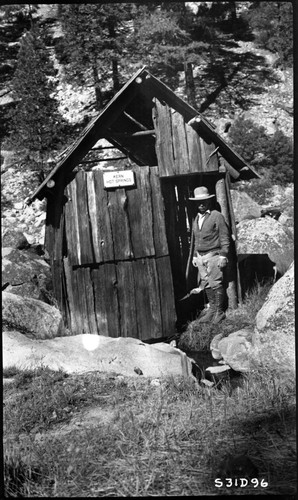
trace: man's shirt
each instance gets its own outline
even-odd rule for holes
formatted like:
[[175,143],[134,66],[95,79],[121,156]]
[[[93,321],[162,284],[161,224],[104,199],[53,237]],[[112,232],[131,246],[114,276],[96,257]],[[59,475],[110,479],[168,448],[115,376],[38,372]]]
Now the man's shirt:
[[[212,210],[207,212],[200,220],[199,214],[196,216],[193,227],[194,235],[195,239],[194,250],[199,253],[203,252],[204,253],[214,250],[218,250],[221,256],[228,256],[230,240],[230,236],[228,227],[222,214],[216,210]],[[199,226],[199,222],[201,223],[201,227]]]
[[210,214],[210,210],[209,209],[203,214],[198,213],[198,224],[200,230],[202,227],[203,222],[205,217],[207,213]]

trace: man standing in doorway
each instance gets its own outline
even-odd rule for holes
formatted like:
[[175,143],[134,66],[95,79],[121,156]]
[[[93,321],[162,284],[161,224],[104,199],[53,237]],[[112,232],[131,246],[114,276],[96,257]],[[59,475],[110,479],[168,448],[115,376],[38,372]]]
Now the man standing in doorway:
[[221,322],[225,317],[224,306],[226,294],[223,284],[223,269],[226,267],[230,241],[229,230],[222,214],[218,211],[211,208],[211,200],[216,195],[210,194],[206,187],[202,186],[194,189],[194,197],[188,199],[196,203],[198,211],[193,223],[193,248],[191,248],[192,259],[192,263],[198,270],[198,285],[206,291],[209,304],[209,308],[206,314],[199,319],[199,322],[211,322],[214,324]]

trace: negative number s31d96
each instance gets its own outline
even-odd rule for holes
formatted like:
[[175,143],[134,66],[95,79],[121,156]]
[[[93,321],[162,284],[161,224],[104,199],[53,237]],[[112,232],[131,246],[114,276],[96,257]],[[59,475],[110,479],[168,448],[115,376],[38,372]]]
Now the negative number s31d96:
[[215,487],[220,488],[226,487],[227,488],[232,487],[236,487],[245,488],[251,485],[255,488],[259,487],[266,488],[268,487],[268,483],[265,479],[251,478],[250,479],[244,478],[216,478],[215,481]]

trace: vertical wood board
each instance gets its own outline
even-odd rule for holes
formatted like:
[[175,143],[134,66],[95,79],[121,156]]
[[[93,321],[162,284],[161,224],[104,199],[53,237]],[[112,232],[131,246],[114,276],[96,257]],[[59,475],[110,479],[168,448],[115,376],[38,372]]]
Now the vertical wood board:
[[170,259],[168,256],[156,259],[157,272],[159,284],[160,300],[161,307],[162,325],[162,332],[163,336],[167,336],[171,335],[175,333],[176,315],[174,296],[174,292]]
[[97,326],[95,310],[93,284],[92,282],[90,268],[87,267],[82,269],[81,277],[82,281],[82,285],[84,288],[84,292],[86,299],[87,321],[88,328],[90,333],[97,333]]
[[148,259],[140,259],[134,262],[134,279],[136,291],[136,307],[139,337],[140,339],[157,338],[162,335],[162,323],[160,302],[158,278],[155,259],[146,258]]
[[108,208],[111,221],[114,252],[114,256],[115,260],[126,260],[133,257],[133,250],[131,245],[129,224],[127,212],[127,201],[128,201],[125,189],[121,188],[121,189],[112,190],[108,192]]
[[81,257],[81,243],[79,227],[78,201],[77,200],[77,188],[75,178],[73,181],[68,185],[69,189],[69,193],[71,202],[69,214],[70,218],[69,219],[70,230],[72,233],[73,244],[76,246],[73,249],[73,253],[76,258],[77,264],[82,264]]
[[64,233],[65,217],[65,210],[63,206],[61,212],[60,216],[59,227],[55,227],[53,236],[54,236],[53,258],[56,260],[60,259],[63,253],[63,237]]
[[91,229],[91,236],[94,255],[94,262],[99,263],[104,260],[103,251],[103,246],[99,229],[99,220],[101,216],[98,212],[97,199],[96,201],[97,194],[95,188],[93,171],[90,172],[86,172],[87,196],[88,202],[88,207],[89,217]]
[[164,105],[157,99],[155,99],[155,107],[153,113],[154,119],[154,123],[156,134],[156,152],[158,160],[160,176],[167,176],[175,174],[175,167],[173,155],[173,145],[171,125],[171,111],[169,107],[165,104]]
[[152,199],[153,221],[153,230],[155,251],[155,255],[158,257],[164,255],[168,255],[169,252],[166,234],[165,216],[164,211],[164,207],[159,176],[159,172],[158,167],[150,167],[150,175],[151,193]]
[[186,136],[185,123],[182,115],[176,111],[172,110],[171,114],[172,126],[173,155],[174,158],[175,172],[176,175],[185,174],[189,173],[190,169],[189,164],[189,154]]
[[147,166],[135,170],[136,182],[136,189],[131,189],[126,191],[128,203],[127,206],[127,211],[129,222],[131,243],[132,247],[133,257],[137,258],[155,255],[155,252],[153,234],[153,219],[151,193],[150,179],[149,174],[151,169]]
[[72,267],[70,263],[70,259],[66,256],[63,260],[63,266],[65,278],[66,286],[66,295],[67,293],[66,299],[68,302],[69,313],[70,319],[70,324],[68,325],[73,335],[77,335],[81,333],[81,324],[77,317],[78,310],[77,307],[74,290],[75,290],[75,279],[74,279]]
[[230,223],[229,212],[228,202],[226,193],[226,189],[225,182],[224,178],[222,178],[217,181],[215,186],[216,192],[216,197],[217,201],[220,205],[221,209],[221,212],[224,217],[228,227],[230,227]]
[[117,337],[121,336],[117,287],[117,282],[116,265],[107,263],[99,266],[99,269],[91,269],[91,276],[94,288],[95,308],[98,331],[99,335],[104,335],[112,337]]
[[201,145],[200,138],[196,131],[191,126],[186,124],[186,132],[188,148],[189,160],[189,168],[190,172],[195,172],[193,173],[202,172],[203,169],[202,158]]
[[67,199],[65,206],[65,230],[67,251],[67,255],[71,264],[74,265],[79,265],[78,252],[78,248],[80,243],[78,239],[78,233],[75,226],[73,218],[74,218],[73,211],[74,211],[73,204],[74,202],[72,198],[71,186],[69,184],[65,191]]
[[63,250],[63,236],[62,238],[63,230],[63,224],[64,220],[63,216],[64,206],[64,202],[63,198],[64,192],[64,173],[60,172],[58,176],[56,184],[52,194],[49,198],[47,204],[47,216],[46,220],[47,234],[47,240],[46,242],[47,248],[52,259],[57,260],[61,257]]
[[167,238],[171,260],[176,263],[180,263],[180,248],[179,235],[177,225],[178,218],[177,207],[177,200],[176,196],[175,185],[172,183],[163,186],[163,191],[166,191],[166,196],[165,194],[164,199],[166,214],[166,226]]
[[90,223],[88,203],[87,194],[87,184],[86,173],[81,170],[77,174],[75,180],[76,184],[77,202],[78,225],[79,233],[80,246],[81,256],[81,264],[87,264],[95,262],[93,249],[93,242],[91,233],[90,228]]
[[[230,248],[228,259],[228,265],[225,271],[227,278],[228,282],[228,286],[227,293],[229,301],[229,307],[233,309],[237,307],[237,299],[236,276],[235,259],[232,253]],[[222,215],[223,215],[229,228],[230,228],[230,222],[228,200],[226,190],[225,178],[220,178],[216,183],[216,193],[217,201],[220,203]]]
[[63,299],[62,278],[62,264],[61,260],[57,260],[51,259],[51,269],[53,284],[53,289],[54,295],[58,303],[59,308],[62,312],[63,308]]
[[81,329],[81,333],[91,333],[89,329],[88,314],[89,310],[88,312],[87,292],[84,281],[85,269],[80,267],[72,271],[75,278],[76,287],[75,291],[76,309],[76,314],[80,316]]
[[99,171],[94,171],[92,174],[93,178],[95,195],[95,215],[92,219],[92,230],[97,220],[97,227],[96,232],[98,240],[96,245],[102,249],[97,251],[101,257],[100,261],[113,261],[115,258],[111,218],[109,210],[109,199],[107,191],[104,189],[103,176],[103,172]]
[[218,154],[213,152],[216,150],[216,146],[212,143],[208,144],[202,139],[203,148],[202,152],[204,157],[204,171],[207,172],[218,172],[219,166]]
[[134,279],[134,266],[135,262],[125,261],[127,262],[118,262],[117,267],[118,294],[120,317],[120,329],[122,337],[130,337],[139,338],[136,305],[136,296],[137,292]]
[[45,249],[51,257],[53,254],[53,250],[54,234],[54,230],[53,226],[49,225],[46,225],[45,230],[45,240],[44,245]]

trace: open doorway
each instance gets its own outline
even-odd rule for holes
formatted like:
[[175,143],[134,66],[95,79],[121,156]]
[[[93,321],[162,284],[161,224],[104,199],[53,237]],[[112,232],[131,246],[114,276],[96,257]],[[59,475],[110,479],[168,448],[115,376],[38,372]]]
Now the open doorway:
[[[177,319],[177,329],[181,331],[188,322],[196,318],[204,306],[206,299],[204,293],[194,294],[184,300],[183,298],[189,291],[197,286],[197,270],[192,266],[190,266],[191,270],[188,281],[186,281],[186,270],[190,246],[192,222],[197,213],[196,208],[196,204],[188,199],[193,196],[194,188],[205,185],[211,193],[215,193],[215,185],[217,177],[211,174],[192,174],[173,177],[161,178],[161,187],[164,204],[166,232],[171,264]],[[220,210],[215,200],[215,208]]]

